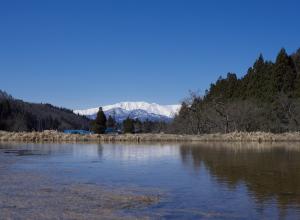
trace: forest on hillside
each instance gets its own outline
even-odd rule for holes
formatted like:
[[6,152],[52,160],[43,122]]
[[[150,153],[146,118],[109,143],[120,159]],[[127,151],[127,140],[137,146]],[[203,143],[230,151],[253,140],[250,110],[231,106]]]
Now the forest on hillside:
[[0,130],[13,131],[34,131],[53,130],[76,129],[89,129],[90,124],[90,120],[88,118],[74,114],[72,110],[56,107],[50,104],[40,104],[30,103],[15,99],[11,96],[4,92],[0,90]]
[[169,128],[167,132],[176,133],[195,134],[220,132],[225,133],[237,131],[243,131],[247,132],[258,131],[273,132],[275,133],[300,130],[300,49],[296,52],[290,55],[286,53],[285,49],[281,49],[278,54],[275,62],[266,61],[261,54],[244,76],[239,79],[235,73],[228,73],[226,78],[221,77],[213,84],[210,87],[203,96],[192,94],[182,104],[180,111]]

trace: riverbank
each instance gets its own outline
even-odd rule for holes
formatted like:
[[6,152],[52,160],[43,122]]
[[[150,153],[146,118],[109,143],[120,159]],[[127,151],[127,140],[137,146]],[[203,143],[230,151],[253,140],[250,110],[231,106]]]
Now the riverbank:
[[294,132],[277,134],[261,132],[236,132],[225,134],[210,134],[192,135],[158,134],[129,134],[113,135],[101,134],[103,135],[95,134],[89,134],[85,135],[75,134],[67,134],[60,132],[55,131],[33,132],[12,132],[0,131],[0,141],[5,142],[17,141],[32,142],[300,142],[300,132]]

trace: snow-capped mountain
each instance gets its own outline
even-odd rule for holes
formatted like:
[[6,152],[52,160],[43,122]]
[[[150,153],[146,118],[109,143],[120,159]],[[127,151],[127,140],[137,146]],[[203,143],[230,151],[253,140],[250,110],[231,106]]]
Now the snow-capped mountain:
[[[143,121],[147,119],[153,121],[157,121],[161,120],[164,121],[168,121],[173,118],[180,108],[180,105],[160,105],[155,103],[139,102],[122,102],[111,105],[103,106],[103,110],[107,116],[114,116],[117,121],[120,122],[124,120],[128,117],[135,119],[139,119]],[[99,108],[94,108],[83,110],[74,110],[74,113],[84,115],[94,120],[99,109]]]
[[[119,108],[114,108],[106,111],[104,111],[107,117],[108,116],[110,115],[115,118],[117,122],[121,122],[127,118],[128,117],[132,119],[138,119],[142,121],[148,120],[153,121],[168,121],[172,118],[166,116],[150,113],[147,112],[147,111],[139,109],[131,110],[131,111]],[[96,114],[95,114],[90,117],[93,119],[96,117]]]

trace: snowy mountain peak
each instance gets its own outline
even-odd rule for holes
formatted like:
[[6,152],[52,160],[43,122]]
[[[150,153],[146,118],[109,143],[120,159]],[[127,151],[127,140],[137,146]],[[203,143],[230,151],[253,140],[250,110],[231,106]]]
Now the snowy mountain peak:
[[104,106],[103,109],[105,111],[115,108],[121,108],[130,111],[139,109],[147,112],[150,113],[161,115],[168,117],[173,117],[178,111],[180,107],[180,105],[160,105],[155,103],[139,102],[121,102],[119,103],[118,103],[111,105]]
[[[115,115],[118,119],[119,115],[122,120],[126,115],[130,117],[134,115],[135,115],[134,118],[140,118],[144,119],[148,117],[151,119],[159,120],[157,119],[162,118],[173,118],[180,108],[180,105],[160,105],[156,103],[138,102],[122,102],[111,105],[107,105],[102,107],[104,112],[108,115],[111,115],[113,111]],[[77,114],[85,115],[92,118],[96,115],[99,109],[99,106],[98,108],[94,108],[83,110],[75,110],[73,111]],[[138,110],[143,110],[140,112],[136,110]],[[142,112],[143,114],[140,113]]]

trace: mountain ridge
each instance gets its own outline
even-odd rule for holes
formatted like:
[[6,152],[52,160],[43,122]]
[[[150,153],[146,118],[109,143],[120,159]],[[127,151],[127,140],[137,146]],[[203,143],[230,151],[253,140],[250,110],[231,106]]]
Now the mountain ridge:
[[[138,102],[121,102],[110,105],[103,106],[102,109],[108,117],[110,115],[115,117],[118,122],[122,121],[128,117],[134,119],[139,119],[142,121],[148,120],[155,121],[168,121],[172,119],[178,112],[180,108],[180,105],[160,105],[156,103],[150,103],[142,101]],[[74,110],[74,113],[86,116],[94,120],[99,109],[99,108],[93,108],[82,110]]]
[[57,130],[62,131],[68,129],[83,129],[88,130],[90,125],[90,120],[86,117],[75,114],[73,111],[65,108],[59,107],[54,106],[50,104],[34,103],[24,101],[13,97],[0,89],[0,130],[21,132],[22,131],[34,131],[53,130]]

